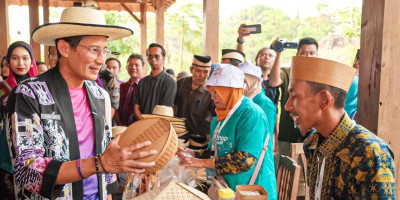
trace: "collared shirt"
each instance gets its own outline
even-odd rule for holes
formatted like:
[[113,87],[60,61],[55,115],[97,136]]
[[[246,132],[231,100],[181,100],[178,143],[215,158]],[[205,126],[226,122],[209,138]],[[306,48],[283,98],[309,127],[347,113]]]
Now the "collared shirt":
[[132,84],[131,85],[130,80],[127,82],[121,84],[120,87],[120,100],[118,112],[122,125],[127,126],[128,126],[137,120],[134,115],[134,102],[135,96],[140,79],[138,79]]
[[194,134],[209,135],[210,131],[210,124],[215,113],[215,106],[211,98],[211,94],[207,91],[203,84],[193,91],[192,87],[192,77],[187,77],[181,79],[177,81],[178,89],[177,94],[175,100],[175,104],[177,107],[177,117],[186,118],[186,125],[189,133]]
[[157,105],[174,106],[174,100],[176,95],[177,87],[175,80],[164,71],[161,72],[161,73],[154,77],[151,74],[145,77],[139,82],[135,99],[135,104],[140,105],[140,110],[141,114],[152,114],[154,107]]
[[[394,167],[393,154],[390,148],[384,141],[368,130],[352,121],[346,113],[338,126],[334,129],[331,135],[327,138],[322,137],[319,133],[315,133],[309,136],[304,142],[304,149],[307,160],[307,164],[309,173],[308,178],[309,180],[311,199],[315,199],[316,193],[316,184],[318,180],[322,181],[320,192],[321,199],[395,199],[395,172]],[[325,160],[325,164],[323,166],[323,160]]]

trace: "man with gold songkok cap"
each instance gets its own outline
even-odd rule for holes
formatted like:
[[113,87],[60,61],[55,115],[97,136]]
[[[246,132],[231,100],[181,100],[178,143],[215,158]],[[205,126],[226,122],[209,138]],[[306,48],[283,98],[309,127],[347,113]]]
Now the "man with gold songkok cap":
[[310,135],[304,142],[304,151],[307,159],[308,177],[310,193],[310,199],[395,199],[395,177],[393,153],[387,143],[365,128],[352,121],[344,109],[345,99],[356,71],[355,69],[333,61],[318,58],[295,56],[292,61],[292,69],[289,88],[289,98],[285,107],[300,130],[308,130],[315,127],[316,132]]

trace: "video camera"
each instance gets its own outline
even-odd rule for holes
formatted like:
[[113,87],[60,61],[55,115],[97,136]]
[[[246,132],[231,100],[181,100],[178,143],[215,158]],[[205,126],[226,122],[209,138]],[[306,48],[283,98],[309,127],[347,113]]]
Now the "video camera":
[[273,46],[269,47],[272,49],[273,49],[278,52],[282,52],[283,51],[287,48],[293,49],[297,49],[298,47],[298,43],[296,42],[287,42],[284,40],[279,40],[275,42]]

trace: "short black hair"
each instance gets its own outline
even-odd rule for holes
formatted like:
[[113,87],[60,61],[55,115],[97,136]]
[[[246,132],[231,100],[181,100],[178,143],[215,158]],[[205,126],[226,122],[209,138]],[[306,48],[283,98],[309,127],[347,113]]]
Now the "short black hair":
[[41,65],[39,64],[44,64],[45,66],[45,63],[41,61],[36,61],[36,66]]
[[121,68],[121,64],[119,60],[117,58],[112,57],[108,58],[105,62],[106,65],[108,61],[114,60],[118,62],[119,68]]
[[299,40],[299,43],[297,51],[298,53],[299,51],[301,47],[301,46],[306,44],[308,45],[312,44],[316,45],[317,51],[318,49],[318,43],[314,38],[310,37],[307,37],[303,38]]
[[332,86],[320,83],[313,82],[309,81],[306,81],[308,84],[310,88],[310,92],[313,94],[316,94],[321,91],[325,89],[330,91],[332,94],[334,98],[335,102],[334,104],[337,109],[342,108],[344,108],[346,99],[347,93],[345,90]]
[[173,69],[166,69],[166,73],[170,74],[171,75],[175,75],[175,73]]
[[[80,42],[83,38],[85,36],[71,36],[73,37],[68,37],[56,39],[55,44],[56,42],[56,46],[58,57],[59,58],[61,58],[61,55],[58,49],[57,44],[59,40],[63,40],[66,41],[73,50],[76,51],[76,49]],[[49,48],[50,50],[50,47]]]
[[136,58],[136,59],[140,59],[142,63],[143,67],[144,65],[144,60],[142,55],[133,53],[134,54],[131,54],[127,60],[127,64],[128,64],[130,60]]
[[236,59],[230,59],[229,57],[230,64],[234,66],[237,66],[241,64],[242,62]]
[[163,46],[157,43],[151,43],[146,51],[146,55],[147,57],[149,53],[149,49],[153,47],[157,47],[161,48],[162,52],[162,56],[165,57],[166,56],[166,52]]

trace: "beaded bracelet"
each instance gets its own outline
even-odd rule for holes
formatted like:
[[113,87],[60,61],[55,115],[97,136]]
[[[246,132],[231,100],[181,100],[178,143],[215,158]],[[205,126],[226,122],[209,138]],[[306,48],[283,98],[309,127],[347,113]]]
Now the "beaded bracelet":
[[99,159],[101,166],[103,169],[105,173],[108,173],[104,166],[101,158],[101,154],[98,154]]
[[98,162],[99,156],[99,155],[98,153],[95,157],[95,163],[96,173],[99,174],[100,174]]
[[82,169],[81,164],[81,159],[78,159],[77,162],[77,169],[79,174],[82,179],[85,179]]

